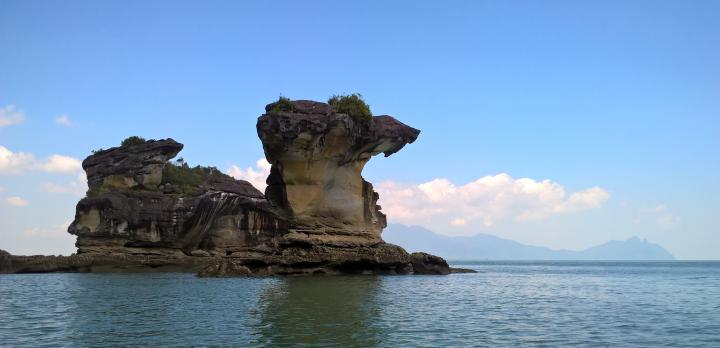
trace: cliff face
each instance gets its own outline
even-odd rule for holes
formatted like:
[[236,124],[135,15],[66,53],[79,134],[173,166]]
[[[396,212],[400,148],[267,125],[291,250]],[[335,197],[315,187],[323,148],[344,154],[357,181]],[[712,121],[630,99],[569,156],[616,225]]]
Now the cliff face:
[[257,131],[272,167],[265,195],[245,181],[234,179],[212,168],[191,168],[185,164],[168,163],[184,146],[171,139],[152,141],[99,151],[83,161],[89,184],[88,195],[77,204],[76,215],[68,231],[77,236],[78,254],[70,257],[14,257],[3,259],[4,268],[19,272],[34,272],[58,270],[95,271],[111,268],[164,267],[198,270],[204,276],[290,274],[381,273],[422,273],[445,274],[449,272],[446,261],[430,255],[409,254],[400,247],[382,242],[381,233],[387,222],[377,203],[378,195],[361,175],[363,167],[372,156],[382,153],[389,156],[417,138],[420,132],[388,116],[378,116],[368,120],[359,120],[334,110],[328,104],[310,101],[293,101],[281,111],[268,104],[265,114],[258,118]]

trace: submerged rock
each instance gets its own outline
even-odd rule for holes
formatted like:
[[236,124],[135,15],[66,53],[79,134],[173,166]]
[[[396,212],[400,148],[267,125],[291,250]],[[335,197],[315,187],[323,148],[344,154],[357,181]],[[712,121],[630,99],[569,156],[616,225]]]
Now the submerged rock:
[[475,270],[466,268],[456,268],[452,267],[451,269],[450,267],[450,273],[454,274],[473,273],[479,273]]
[[382,153],[389,156],[415,140],[421,132],[388,116],[378,116],[365,121],[335,111],[328,104],[310,101],[292,101],[287,109],[278,111],[270,104],[258,119],[257,128],[267,159],[272,165],[265,195],[246,181],[233,179],[214,168],[190,167],[181,160],[174,164],[167,162],[182,150],[183,145],[171,139],[143,142],[96,152],[83,161],[89,187],[88,195],[77,203],[75,218],[67,231],[77,236],[77,255],[65,257],[39,256],[10,256],[0,252],[0,272],[99,271],[137,269],[179,269],[200,272],[199,276],[225,276],[291,274],[335,274],[348,273],[371,274],[448,274],[451,270],[442,258],[426,254],[409,254],[401,247],[385,243],[380,236],[387,220],[377,204],[378,196],[371,184],[362,178],[362,169],[372,156]]

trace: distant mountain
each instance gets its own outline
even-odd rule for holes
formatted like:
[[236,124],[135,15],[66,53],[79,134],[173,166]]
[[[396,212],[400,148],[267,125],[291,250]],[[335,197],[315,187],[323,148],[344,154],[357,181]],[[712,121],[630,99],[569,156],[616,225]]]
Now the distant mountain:
[[439,235],[425,228],[418,226],[409,226],[397,224],[391,224],[382,232],[383,239],[387,242],[399,245],[411,252],[422,251],[441,256],[449,260],[675,260],[673,256],[661,246],[636,237],[621,241],[610,241],[604,244],[580,251],[560,250],[528,245],[487,234],[478,234],[467,237],[450,237]]

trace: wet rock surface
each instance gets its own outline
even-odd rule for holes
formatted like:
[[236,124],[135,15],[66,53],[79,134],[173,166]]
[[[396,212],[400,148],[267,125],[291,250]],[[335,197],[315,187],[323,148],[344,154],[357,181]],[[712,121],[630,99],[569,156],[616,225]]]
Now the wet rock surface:
[[226,276],[290,274],[448,274],[451,270],[442,258],[426,254],[408,254],[403,248],[383,242],[380,234],[387,221],[377,204],[378,195],[361,175],[363,167],[372,156],[382,153],[387,157],[417,139],[419,131],[388,116],[373,117],[371,121],[362,121],[334,111],[328,104],[310,101],[293,101],[290,110],[263,114],[258,118],[257,131],[272,167],[265,195],[246,181],[234,179],[211,168],[204,171],[206,177],[190,185],[186,182],[173,182],[164,175],[170,160],[182,150],[183,145],[172,139],[159,140],[98,151],[83,161],[89,187],[88,195],[77,203],[75,218],[67,231],[77,237],[77,254],[70,256],[13,256],[0,252],[0,273],[61,271],[92,272],[119,270],[172,270],[200,271],[199,276]]

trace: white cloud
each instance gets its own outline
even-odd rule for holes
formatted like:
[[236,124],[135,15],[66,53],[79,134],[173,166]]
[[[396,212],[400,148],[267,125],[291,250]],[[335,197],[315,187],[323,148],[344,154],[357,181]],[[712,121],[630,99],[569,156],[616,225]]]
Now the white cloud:
[[80,172],[75,180],[69,182],[65,184],[49,183],[44,183],[41,188],[42,191],[47,193],[54,194],[72,194],[79,197],[84,197],[88,189],[86,175],[84,172]]
[[22,123],[25,119],[24,113],[15,109],[14,105],[8,105],[0,109],[0,128],[7,126],[15,125]]
[[62,126],[69,127],[73,124],[72,123],[70,119],[67,115],[61,115],[55,119],[55,123]]
[[648,213],[652,215],[654,220],[658,227],[665,229],[670,229],[676,226],[680,222],[680,218],[671,212],[667,205],[663,204],[659,204],[653,208],[647,210]]
[[261,158],[256,161],[256,168],[249,167],[244,170],[237,165],[233,165],[225,172],[236,179],[248,181],[255,187],[264,193],[266,186],[266,180],[270,172],[271,165],[265,158]]
[[466,220],[462,218],[454,218],[450,223],[451,225],[456,226],[464,226],[467,224],[467,220]]
[[514,221],[519,222],[544,219],[552,215],[599,208],[609,199],[609,193],[601,188],[595,187],[567,194],[563,186],[549,180],[538,181],[528,178],[515,179],[504,173],[491,176],[486,176],[472,182],[459,186],[442,177],[419,185],[411,185],[388,181],[380,183],[377,187],[380,197],[380,205],[390,221],[412,224],[441,220],[452,226],[460,227],[477,223],[487,227],[502,221]]
[[13,152],[0,144],[0,174],[17,175],[29,170],[36,170],[58,174],[74,174],[82,170],[81,161],[75,158],[56,154],[49,157],[44,160],[38,160],[32,153],[18,152]]
[[49,227],[50,228],[35,228],[27,229],[23,231],[23,235],[30,237],[52,237],[63,236],[67,235],[67,230],[72,221],[68,221],[61,224]]
[[52,183],[44,183],[41,190],[47,193],[56,194],[68,193],[69,191],[68,187],[63,185]]
[[81,161],[78,159],[66,156],[60,155],[53,155],[44,161],[37,164],[38,168],[43,171],[50,173],[65,174],[73,174],[83,169],[82,168]]
[[14,175],[22,173],[22,172],[35,164],[36,160],[33,154],[21,152],[14,153],[5,147],[0,145],[0,174],[9,174]]
[[6,202],[12,206],[21,207],[27,206],[29,203],[28,201],[17,196],[13,196],[6,199]]

